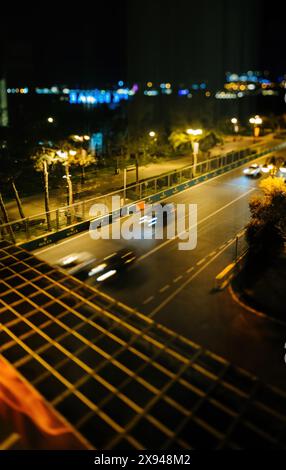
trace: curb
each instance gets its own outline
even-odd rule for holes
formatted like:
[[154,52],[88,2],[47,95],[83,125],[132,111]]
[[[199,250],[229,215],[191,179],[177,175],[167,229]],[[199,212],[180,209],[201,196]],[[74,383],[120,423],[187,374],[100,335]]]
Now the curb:
[[277,319],[270,316],[263,312],[259,311],[254,308],[243,302],[235,292],[230,283],[228,287],[229,294],[231,295],[233,301],[237,303],[239,306],[257,316],[264,319],[271,321],[284,327],[286,327],[286,322]]

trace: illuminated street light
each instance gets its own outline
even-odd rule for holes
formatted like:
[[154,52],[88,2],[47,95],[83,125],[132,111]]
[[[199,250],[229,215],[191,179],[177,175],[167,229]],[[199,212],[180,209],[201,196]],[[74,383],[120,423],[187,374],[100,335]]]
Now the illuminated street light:
[[259,137],[260,131],[260,127],[258,126],[261,126],[263,122],[262,118],[258,115],[254,116],[256,117],[252,117],[249,119],[249,123],[253,125],[254,139],[254,141],[256,137]]
[[50,123],[53,123],[54,122],[54,118],[52,117],[48,117],[47,121]]
[[156,136],[156,132],[152,131],[150,131],[149,134],[150,137],[153,138]]
[[189,128],[186,130],[187,134],[194,136],[202,135],[203,132],[202,129],[193,129]]
[[56,152],[59,157],[62,158],[67,158],[68,156],[67,152],[59,150]]
[[[196,172],[197,163],[197,159],[199,151],[199,142],[195,139],[193,143],[193,162],[194,160],[193,169],[193,176],[195,176]],[[186,131],[187,134],[192,136],[196,137],[203,134],[203,130],[201,129],[196,129],[188,128]]]
[[235,142],[236,138],[235,136],[238,134],[239,130],[238,119],[235,117],[234,116],[231,120],[232,125],[233,124],[234,136],[234,140]]

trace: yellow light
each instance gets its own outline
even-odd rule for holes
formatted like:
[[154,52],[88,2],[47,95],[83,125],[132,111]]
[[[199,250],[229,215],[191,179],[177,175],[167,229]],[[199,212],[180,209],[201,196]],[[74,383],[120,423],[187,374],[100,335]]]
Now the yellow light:
[[67,152],[65,152],[60,150],[56,152],[59,157],[63,158],[67,158]]
[[70,150],[69,153],[71,156],[75,156],[77,152],[74,150]]
[[202,129],[192,129],[190,128],[186,130],[186,132],[187,134],[195,136],[200,135],[203,133]]
[[232,124],[237,124],[238,123],[238,119],[236,118],[232,118],[231,121]]
[[90,137],[88,135],[84,135],[84,140],[88,141],[89,139],[90,141]]
[[171,88],[171,84],[170,83],[166,83],[165,86],[165,88],[170,89]]
[[211,96],[211,92],[209,91],[208,90],[205,94],[206,97],[210,97]]
[[149,134],[150,137],[153,138],[157,135],[156,134],[154,131],[150,131]]
[[150,89],[153,85],[153,84],[150,80],[148,83],[147,81],[147,85]]

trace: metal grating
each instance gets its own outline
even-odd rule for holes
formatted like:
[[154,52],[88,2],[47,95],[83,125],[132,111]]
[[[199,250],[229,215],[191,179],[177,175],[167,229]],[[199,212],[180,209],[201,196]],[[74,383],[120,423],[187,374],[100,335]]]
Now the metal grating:
[[19,247],[0,242],[0,352],[66,419],[96,449],[193,449],[286,448],[286,393],[263,384],[256,378],[244,371],[234,367],[228,362],[128,307],[43,262]]

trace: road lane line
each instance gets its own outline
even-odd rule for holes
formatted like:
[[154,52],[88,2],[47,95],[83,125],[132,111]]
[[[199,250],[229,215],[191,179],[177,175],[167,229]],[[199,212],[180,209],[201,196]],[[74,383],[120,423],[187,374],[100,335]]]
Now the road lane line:
[[191,267],[185,272],[189,273],[193,271],[194,269],[194,267]]
[[215,255],[216,254],[216,250],[215,250],[209,254],[208,257],[211,257]]
[[195,278],[205,269],[217,258],[233,243],[233,241],[227,245],[212,258],[199,269],[190,277],[174,291],[150,313],[149,317],[153,317],[176,297],[191,281]]
[[169,289],[170,287],[170,285],[168,284],[166,285],[158,291],[160,292],[161,293],[162,293]]
[[236,202],[245,197],[252,192],[258,189],[256,188],[251,188],[251,189],[247,191],[228,203],[223,206],[202,219],[197,224],[190,227],[186,230],[183,231],[179,234],[172,238],[167,240],[154,248],[143,255],[140,256],[137,261],[141,261],[149,256],[153,254],[162,248],[175,240],[188,231],[196,227],[197,227],[210,218],[216,215],[224,210]]
[[143,305],[145,305],[151,302],[154,298],[154,296],[151,296],[149,297],[143,301]]
[[204,263],[205,262],[205,258],[203,258],[197,262],[196,265],[198,266]]
[[182,280],[182,277],[184,276],[180,275],[172,281],[175,283],[177,283],[181,278]]

